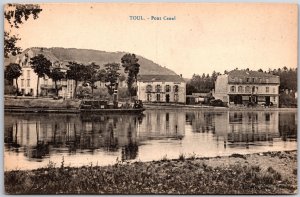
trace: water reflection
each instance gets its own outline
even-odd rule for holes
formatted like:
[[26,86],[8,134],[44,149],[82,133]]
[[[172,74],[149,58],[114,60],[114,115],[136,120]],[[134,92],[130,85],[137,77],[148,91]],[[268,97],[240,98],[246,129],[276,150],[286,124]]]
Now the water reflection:
[[[56,155],[65,154],[69,157],[79,158],[82,162],[89,155],[93,156],[93,161],[105,160],[111,157],[115,160],[121,159],[122,161],[139,159],[146,160],[161,159],[163,155],[167,154],[172,157],[177,157],[182,152],[188,154],[192,153],[213,155],[224,154],[234,151],[241,151],[245,148],[249,150],[256,150],[258,146],[267,147],[274,146],[273,141],[297,141],[297,114],[293,112],[283,112],[273,111],[269,112],[259,111],[246,112],[242,111],[226,111],[220,112],[169,110],[146,110],[143,115],[100,115],[84,114],[80,115],[68,114],[15,114],[9,113],[5,114],[5,153],[12,153],[15,158],[35,162],[55,157]],[[297,147],[294,142],[291,147]],[[280,149],[285,147],[275,145]],[[8,154],[8,158],[13,156]],[[100,153],[102,158],[98,157]]]
[[5,143],[8,150],[19,152],[21,147],[26,157],[36,159],[40,159],[52,153],[67,152],[70,154],[75,154],[78,152],[90,152],[92,155],[96,149],[101,149],[108,152],[116,152],[120,147],[124,147],[124,153],[132,156],[123,156],[125,158],[135,158],[132,155],[136,155],[138,150],[136,136],[137,130],[137,124],[142,123],[142,117],[138,116],[128,116],[124,115],[116,116],[110,116],[88,115],[80,116],[76,115],[46,114],[42,115],[36,114],[31,114],[17,115],[7,114],[5,117]]

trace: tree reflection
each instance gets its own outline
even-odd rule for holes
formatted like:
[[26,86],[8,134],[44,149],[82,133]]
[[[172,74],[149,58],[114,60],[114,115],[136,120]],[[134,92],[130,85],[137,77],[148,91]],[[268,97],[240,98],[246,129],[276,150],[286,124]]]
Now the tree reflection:
[[[19,147],[23,147],[24,155],[29,158],[35,158],[40,159],[56,153],[68,152],[70,154],[75,154],[79,151],[89,152],[92,153],[97,149],[101,149],[110,152],[117,152],[123,146],[128,159],[136,157],[138,148],[134,139],[137,131],[137,125],[141,124],[144,116],[126,115],[96,115],[92,114],[78,115],[68,115],[58,114],[54,115],[42,114],[40,116],[36,114],[20,116],[14,116],[14,114],[7,116],[11,121],[5,127],[5,144],[8,149],[12,151],[17,151]],[[21,136],[19,133],[21,129]]]

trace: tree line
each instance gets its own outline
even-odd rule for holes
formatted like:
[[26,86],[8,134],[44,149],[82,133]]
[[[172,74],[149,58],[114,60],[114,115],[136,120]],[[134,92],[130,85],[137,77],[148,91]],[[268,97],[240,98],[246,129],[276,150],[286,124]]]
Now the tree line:
[[[59,62],[54,62],[53,66],[51,61],[46,58],[43,54],[38,54],[30,59],[29,63],[31,67],[38,77],[36,94],[38,98],[39,92],[39,84],[40,78],[45,78],[46,75],[53,80],[55,87],[57,97],[58,95],[58,89],[57,82],[65,79],[74,80],[75,84],[74,89],[74,98],[76,98],[77,88],[79,82],[83,82],[82,84],[85,86],[91,86],[92,96],[94,91],[97,87],[95,84],[99,81],[104,83],[108,90],[108,92],[111,96],[118,87],[119,80],[124,82],[125,78],[120,72],[120,63],[108,63],[103,66],[105,67],[101,69],[100,66],[93,62],[86,65],[73,61],[68,63],[66,73],[62,70]],[[130,96],[136,96],[136,89],[133,85],[137,80],[137,76],[139,72],[139,66],[138,59],[135,54],[125,54],[121,59],[121,65],[124,69],[125,73],[127,73],[127,83],[128,91]],[[16,63],[10,63],[5,69],[5,79],[11,81],[16,80],[16,92],[18,95],[18,79],[22,74],[22,69],[20,65]]]
[[214,71],[213,71],[211,75],[203,73],[202,75],[197,74],[193,74],[192,79],[187,82],[186,87],[186,91],[187,95],[191,95],[193,93],[207,93],[211,91],[215,86],[215,82],[218,76],[222,74],[221,73]]

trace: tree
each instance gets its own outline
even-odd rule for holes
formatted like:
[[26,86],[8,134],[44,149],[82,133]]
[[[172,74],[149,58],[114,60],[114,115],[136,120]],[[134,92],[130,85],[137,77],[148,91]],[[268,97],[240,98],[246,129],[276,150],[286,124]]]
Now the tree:
[[100,66],[95,64],[96,63],[92,63],[86,66],[85,66],[83,74],[83,79],[85,83],[89,83],[92,91],[92,97],[93,95],[94,89],[98,87],[94,84],[98,81],[104,81],[104,78],[106,71],[103,69],[100,70]]
[[66,71],[68,72],[67,73],[66,75],[67,79],[70,79],[75,81],[74,98],[76,97],[76,93],[77,89],[78,81],[82,81],[83,79],[83,74],[85,67],[83,64],[80,64],[76,62],[68,62],[70,63],[66,66],[70,69]]
[[39,84],[39,80],[42,76],[44,79],[45,75],[49,76],[50,74],[50,68],[52,64],[44,55],[40,54],[36,56],[35,56],[30,59],[30,64],[32,65],[31,67],[37,75],[38,76],[37,85],[37,94],[36,96],[38,97]]
[[37,19],[39,14],[42,10],[39,5],[31,4],[8,4],[5,6],[4,13],[5,22],[4,43],[4,56],[7,58],[10,54],[15,56],[15,55],[20,53],[21,52],[21,48],[16,46],[17,41],[21,39],[16,36],[17,35],[13,35],[11,30],[14,28],[19,28],[21,23],[22,24],[23,24],[24,20],[27,21],[31,15],[33,19]]
[[127,80],[128,90],[131,96],[132,95],[136,95],[136,90],[137,89],[133,88],[133,83],[136,82],[137,82],[137,76],[139,72],[139,68],[140,66],[138,63],[138,59],[135,54],[125,54],[121,59],[122,66],[124,67],[124,72],[127,73],[128,73]]
[[22,73],[22,69],[20,65],[15,63],[11,63],[6,67],[5,72],[5,79],[9,80],[10,81],[16,79],[16,88],[17,88],[16,92],[18,92],[19,88],[18,90],[18,81],[19,75],[20,77]]
[[106,71],[105,78],[105,82],[109,84],[105,84],[105,85],[108,89],[108,92],[111,96],[114,92],[114,89],[115,91],[118,87],[118,81],[120,74],[119,72],[120,68],[120,64],[118,63],[109,63],[104,65]]
[[50,76],[49,77],[54,81],[55,85],[56,94],[58,97],[58,92],[57,81],[59,81],[63,79],[64,77],[65,79],[65,73],[60,70],[62,69],[58,68],[54,68],[50,73]]

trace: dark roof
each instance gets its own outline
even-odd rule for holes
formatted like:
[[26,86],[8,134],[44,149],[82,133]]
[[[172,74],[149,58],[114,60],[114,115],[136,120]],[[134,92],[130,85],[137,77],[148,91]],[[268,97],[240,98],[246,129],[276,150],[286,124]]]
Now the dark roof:
[[139,75],[138,77],[138,81],[145,82],[185,82],[183,78],[178,75]]
[[249,77],[247,76],[252,77],[277,77],[277,76],[270,74],[262,72],[255,71],[239,70],[233,70],[228,73],[228,75],[231,77]]

